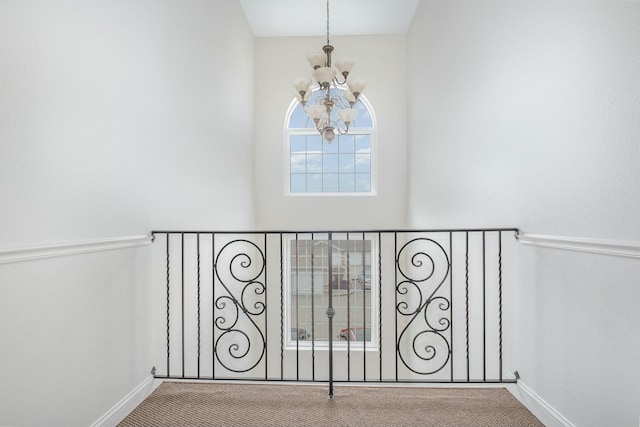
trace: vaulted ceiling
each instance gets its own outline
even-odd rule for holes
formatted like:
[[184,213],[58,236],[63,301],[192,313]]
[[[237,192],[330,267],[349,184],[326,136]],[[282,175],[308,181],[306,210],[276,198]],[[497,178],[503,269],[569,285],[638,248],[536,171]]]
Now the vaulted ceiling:
[[[246,16],[255,37],[282,37],[326,35],[326,0],[240,0]],[[331,0],[329,5],[330,11],[330,35],[363,35],[386,34],[406,34],[419,0]]]

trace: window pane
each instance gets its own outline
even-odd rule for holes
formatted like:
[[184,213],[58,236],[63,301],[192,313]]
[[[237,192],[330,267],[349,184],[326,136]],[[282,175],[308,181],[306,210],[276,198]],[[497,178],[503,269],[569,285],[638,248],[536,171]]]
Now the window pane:
[[304,174],[291,174],[291,186],[290,190],[292,193],[296,193],[305,192],[306,190],[306,175]]
[[370,174],[357,174],[356,177],[356,192],[371,192],[371,178]]
[[307,157],[306,165],[308,174],[309,173],[321,173],[322,171],[322,155],[318,154],[308,154]]
[[323,173],[337,173],[339,170],[339,159],[337,154],[325,154],[323,157]]
[[310,174],[308,175],[307,176],[307,192],[322,192],[322,174]]
[[290,164],[291,172],[292,174],[299,173],[305,173],[306,171],[306,156],[305,154],[299,155],[295,154],[297,155],[291,155]]
[[355,137],[351,135],[343,135],[339,137],[339,152],[342,153],[352,153],[354,152],[355,142]]
[[303,128],[307,127],[307,124],[309,116],[308,116],[299,103],[295,108],[290,118],[289,124],[289,128]]
[[326,172],[323,176],[323,191],[326,192],[338,192],[339,190],[338,179],[338,174],[326,174]]
[[306,136],[302,135],[294,135],[292,136],[291,137],[290,148],[290,152],[293,154],[299,154],[306,153]]
[[322,152],[322,141],[319,135],[308,135],[307,137],[306,135],[307,145],[307,153],[316,153],[318,154]]
[[370,172],[371,168],[370,166],[371,164],[370,158],[371,158],[370,154],[356,154],[356,172]]
[[357,135],[356,137],[355,135],[356,141],[356,152],[359,153],[370,153],[371,151],[371,145],[370,136],[368,135]]
[[354,192],[355,190],[355,178],[353,174],[340,174],[340,192]]
[[354,107],[358,111],[353,125],[357,127],[364,127],[369,128],[373,127],[373,123],[369,112],[362,102],[357,102]]
[[323,151],[326,153],[338,153],[339,149],[339,144],[338,142],[334,140],[335,141],[330,144],[328,142],[324,142],[323,147]]
[[355,155],[353,154],[340,154],[340,172],[343,173],[354,173],[355,171]]

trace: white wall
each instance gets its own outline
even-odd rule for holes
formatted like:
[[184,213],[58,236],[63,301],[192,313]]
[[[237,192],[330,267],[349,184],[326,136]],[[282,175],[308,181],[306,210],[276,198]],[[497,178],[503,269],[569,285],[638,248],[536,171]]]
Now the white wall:
[[406,37],[401,35],[368,37],[332,37],[331,42],[334,47],[334,57],[352,57],[356,63],[351,75],[364,78],[368,83],[365,93],[378,119],[378,151],[377,155],[378,189],[376,196],[285,196],[285,182],[288,169],[284,149],[284,129],[286,112],[295,96],[291,82],[296,76],[310,76],[310,68],[306,59],[307,54],[321,49],[327,40],[320,37],[284,38],[260,38],[256,40],[255,165],[256,223],[260,229],[325,229],[402,228],[405,222],[406,190]]
[[[185,1],[10,1],[0,3],[0,249],[91,239],[146,234],[152,229],[177,228],[201,229],[250,228],[254,225],[252,132],[253,114],[253,40],[238,2]],[[148,247],[0,265],[0,425],[82,426],[92,423],[148,376],[152,363],[148,340],[151,333],[148,272]]]
[[0,266],[0,400],[0,425],[23,426],[89,426],[148,377],[152,366],[149,348],[149,289],[146,285],[144,267],[148,260],[147,248],[138,248],[7,264]]
[[[636,47],[640,32],[640,2],[533,2],[485,1],[446,2],[422,0],[408,33],[409,112],[409,222],[412,227],[517,226],[528,233],[640,241],[640,84],[640,50]],[[637,260],[521,247],[517,305],[521,314],[516,333],[519,337],[518,369],[524,383],[575,425],[637,425],[640,414],[640,375],[636,367],[640,356],[639,314],[640,298],[640,265]]]

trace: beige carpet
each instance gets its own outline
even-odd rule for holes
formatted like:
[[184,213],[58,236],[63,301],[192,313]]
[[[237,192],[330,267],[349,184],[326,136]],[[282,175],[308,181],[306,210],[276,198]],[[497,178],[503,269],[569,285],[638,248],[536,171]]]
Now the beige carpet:
[[142,427],[273,426],[433,426],[441,427],[486,426],[543,426],[540,422],[504,388],[417,388],[336,386],[334,400],[327,399],[327,387],[320,385],[263,384],[218,384],[164,382],[139,406],[120,423],[118,427]]

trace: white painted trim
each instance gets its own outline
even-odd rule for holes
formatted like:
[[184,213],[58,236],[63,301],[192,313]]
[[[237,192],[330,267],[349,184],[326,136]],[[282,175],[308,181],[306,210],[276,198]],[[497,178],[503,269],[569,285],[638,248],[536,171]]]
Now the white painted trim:
[[[565,417],[520,380],[513,384],[508,384],[505,388],[517,399],[535,416],[547,427],[577,427]],[[507,376],[514,380],[515,378],[512,373],[508,373]]]
[[87,253],[101,251],[148,245],[152,243],[153,237],[149,235],[135,236],[111,238],[69,243],[4,250],[0,250],[0,264],[61,256]]
[[584,252],[625,257],[640,258],[640,242],[630,241],[623,241],[583,238],[529,234],[523,233],[516,236],[517,240],[522,244],[526,245]]
[[162,381],[156,380],[154,382],[154,376],[150,376],[136,387],[110,409],[106,413],[93,423],[90,427],[115,427],[119,423],[132,411],[161,384]]

